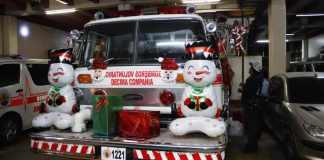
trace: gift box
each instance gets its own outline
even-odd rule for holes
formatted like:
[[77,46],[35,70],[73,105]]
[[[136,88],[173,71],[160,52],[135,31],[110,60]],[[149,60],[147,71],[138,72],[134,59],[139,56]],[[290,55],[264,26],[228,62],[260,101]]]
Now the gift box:
[[112,96],[94,95],[93,98],[93,108],[92,112],[93,130],[94,136],[105,136],[107,137],[116,135],[117,131],[117,117],[118,111],[120,111],[122,107],[122,98],[117,96]]
[[159,135],[160,133],[160,112],[158,111],[151,111],[127,110],[123,110],[125,111],[120,111],[118,114],[118,132],[119,136],[127,138],[144,139],[155,137]]

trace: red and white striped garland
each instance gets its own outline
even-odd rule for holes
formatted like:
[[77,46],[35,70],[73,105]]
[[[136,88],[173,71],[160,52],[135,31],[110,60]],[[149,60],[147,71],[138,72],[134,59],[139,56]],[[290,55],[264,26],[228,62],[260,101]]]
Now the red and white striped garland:
[[74,144],[59,143],[36,140],[33,140],[32,138],[31,143],[31,148],[34,150],[38,150],[46,152],[51,152],[64,154],[68,153],[69,154],[80,154],[84,156],[90,156],[94,155],[95,151],[95,147],[90,145]]
[[164,151],[144,150],[142,150],[134,149],[133,153],[134,159],[153,160],[224,160],[225,156],[225,152],[207,153],[200,153],[196,152],[192,153],[188,152],[180,152]]

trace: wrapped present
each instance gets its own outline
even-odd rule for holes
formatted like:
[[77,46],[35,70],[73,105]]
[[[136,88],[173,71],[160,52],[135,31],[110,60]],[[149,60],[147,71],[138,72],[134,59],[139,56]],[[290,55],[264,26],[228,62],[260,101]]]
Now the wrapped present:
[[144,139],[155,137],[159,135],[160,133],[160,112],[156,111],[149,111],[131,110],[133,111],[127,110],[123,110],[125,111],[120,111],[118,115],[118,132],[119,136],[127,138]]
[[95,136],[112,136],[116,135],[117,131],[117,115],[118,111],[122,108],[122,98],[117,96],[112,96],[94,95],[93,102],[92,121],[93,119],[93,132]]

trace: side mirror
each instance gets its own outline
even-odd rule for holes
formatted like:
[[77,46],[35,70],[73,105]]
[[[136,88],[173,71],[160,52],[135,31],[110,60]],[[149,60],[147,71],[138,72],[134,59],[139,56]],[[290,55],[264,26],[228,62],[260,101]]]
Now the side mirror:
[[209,22],[206,26],[206,31],[210,33],[212,33],[216,31],[217,29],[217,25],[215,23],[211,22]]

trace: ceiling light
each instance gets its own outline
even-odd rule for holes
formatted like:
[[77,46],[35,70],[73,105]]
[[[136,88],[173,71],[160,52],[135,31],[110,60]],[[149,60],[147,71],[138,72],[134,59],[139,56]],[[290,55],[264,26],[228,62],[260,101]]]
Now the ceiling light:
[[294,36],[296,34],[292,33],[288,33],[290,34],[286,34],[286,36]]
[[65,5],[67,5],[69,4],[65,1],[61,0],[55,0],[58,2]]
[[[260,39],[262,40],[257,40],[256,43],[262,43],[260,44],[265,43],[269,43],[269,40],[267,39]],[[284,41],[288,42],[290,40],[287,39]]]
[[210,3],[214,3],[222,1],[220,0],[182,0],[182,3],[189,4],[193,4],[208,3],[209,4]]
[[19,29],[19,32],[22,37],[28,37],[29,35],[29,27],[28,26],[24,24],[25,25],[21,25]]
[[308,13],[306,14],[297,14],[296,17],[311,17],[320,16],[324,16],[324,13]]
[[255,42],[260,43],[269,43],[269,40],[265,39],[261,40],[258,40]]
[[48,10],[44,12],[48,15],[59,14],[61,14],[72,13],[78,11],[74,8],[70,8],[68,9],[64,9],[52,10]]

